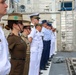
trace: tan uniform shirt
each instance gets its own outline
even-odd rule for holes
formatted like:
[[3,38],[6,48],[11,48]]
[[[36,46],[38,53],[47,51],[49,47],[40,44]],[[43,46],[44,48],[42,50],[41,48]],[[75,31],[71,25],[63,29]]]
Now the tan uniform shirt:
[[27,48],[26,44],[23,39],[19,36],[13,35],[15,34],[10,34],[7,39],[8,41],[9,50],[11,55],[11,62],[10,60],[11,64],[11,70],[9,75],[22,75],[24,71],[25,60],[26,52],[26,48]]
[[28,41],[28,37],[27,36],[22,34],[21,37],[26,43],[27,47],[26,54],[30,54],[30,42]]
[[26,57],[25,64],[24,71],[23,75],[28,75],[29,69],[30,56],[30,42],[28,41],[28,37],[27,36],[22,34],[21,36],[24,41],[26,42],[27,48],[26,53]]

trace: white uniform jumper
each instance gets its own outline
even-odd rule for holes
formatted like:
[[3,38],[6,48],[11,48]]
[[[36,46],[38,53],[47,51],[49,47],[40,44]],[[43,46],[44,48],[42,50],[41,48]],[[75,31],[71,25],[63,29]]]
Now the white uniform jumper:
[[6,39],[4,35],[4,33],[1,26],[0,27],[0,75],[5,75],[9,74],[11,66],[9,60],[9,55],[8,48],[8,44]]

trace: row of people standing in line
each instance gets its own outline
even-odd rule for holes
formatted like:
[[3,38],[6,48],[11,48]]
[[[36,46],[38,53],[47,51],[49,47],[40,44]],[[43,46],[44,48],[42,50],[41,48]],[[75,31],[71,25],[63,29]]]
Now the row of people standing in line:
[[43,35],[44,33],[43,44],[43,50],[41,60],[40,69],[42,70],[46,70],[47,67],[46,67],[49,63],[48,64],[48,60],[51,60],[52,57],[55,53],[55,39],[56,39],[54,31],[57,29],[53,28],[52,24],[48,23],[47,20],[43,20],[42,23],[43,26],[42,31]]
[[[31,21],[32,23],[30,24],[34,26],[31,28],[31,31],[30,30],[30,28],[27,28],[28,26],[23,27],[22,22],[23,22],[22,18],[20,19],[18,19],[22,16],[21,15],[17,13],[18,14],[12,14],[8,16],[13,18],[11,20],[11,18],[7,20],[8,22],[8,26],[7,24],[6,28],[10,28],[11,29],[11,33],[8,37],[7,39],[9,44],[9,49],[11,56],[11,68],[10,75],[14,74],[15,75],[22,75],[24,72],[24,75],[28,75],[26,74],[31,75],[39,75],[40,61],[43,53],[45,55],[43,52],[44,46],[43,48],[44,44],[43,46],[44,43],[42,41],[42,37],[44,36],[44,32],[42,35],[41,31],[42,27],[40,23],[39,25],[39,21],[40,17],[39,19],[39,14],[31,15]],[[27,35],[30,34],[28,37],[29,41],[27,42],[26,43],[26,39],[23,38],[24,37],[26,37],[22,35],[18,34],[24,30],[22,29],[28,29],[28,31],[29,31]],[[27,57],[26,54],[27,44],[29,44],[29,42],[31,43],[30,46],[30,52],[27,51]],[[26,66],[28,67],[26,68],[24,68],[24,65]],[[29,70],[29,74],[28,73],[26,70]],[[33,24],[33,23],[36,25],[35,27]],[[28,63],[29,63],[30,60],[30,66]],[[21,36],[22,36],[22,38],[24,39],[21,39]],[[47,56],[46,57],[49,55],[47,54],[46,54]],[[29,65],[27,66],[26,63]],[[48,23],[47,25],[49,25]],[[30,58],[29,56],[30,54]],[[25,40],[25,43],[24,41]],[[26,58],[25,57],[26,55]]]
[[30,56],[30,60],[29,73],[28,75],[39,75],[40,66],[40,62],[43,48],[43,44],[41,31],[42,27],[41,23],[40,25],[39,22],[39,18],[40,20],[39,14],[32,14],[31,16],[30,14],[31,24],[32,26],[33,24],[33,29],[32,27],[31,32],[29,36],[28,37],[28,38],[30,41],[31,42],[30,47],[30,53],[31,51]]
[[[31,51],[30,56],[30,61],[29,70],[29,74],[27,75],[39,75],[39,71],[40,71],[42,65],[47,63],[48,59],[49,61],[49,57],[50,57],[54,54],[52,53],[51,52],[51,47],[50,49],[51,44],[52,30],[50,29],[53,29],[52,25],[51,25],[45,20],[43,20],[41,24],[39,24],[39,18],[40,20],[39,14],[32,14],[30,17],[31,21],[31,25],[33,25],[32,29],[31,27],[31,32],[28,36],[28,38],[31,44],[30,45],[30,53]],[[46,26],[44,26],[45,21],[46,21]],[[49,55],[50,52],[52,55]]]
[[[38,32],[40,32],[42,27],[41,24],[37,23],[39,22],[39,20],[38,16],[36,16],[33,18],[32,16],[31,21],[33,21],[34,24],[35,22],[35,25],[37,26],[32,26],[31,30],[30,27],[32,25],[27,26],[23,26],[23,24],[21,23],[25,22],[29,22],[22,19],[22,14],[17,13],[13,13],[8,15],[8,19],[3,19],[8,22],[8,23],[9,24],[4,27],[8,30],[12,29],[11,30],[11,31],[7,38],[9,50],[11,57],[10,61],[11,63],[11,67],[9,75],[27,75],[34,74],[32,75],[39,74],[39,63],[40,59],[39,61],[40,58],[38,50],[39,51],[43,51],[40,49],[38,49],[43,47],[40,45],[42,42],[41,34]],[[37,60],[37,62],[35,63],[33,62],[34,58],[35,55],[35,60]],[[29,36],[29,40],[28,42],[27,35],[30,34]],[[32,33],[32,29],[34,28],[34,30]],[[30,37],[32,36],[35,38]],[[36,47],[34,46],[35,44],[36,46]],[[38,46],[39,44],[40,46],[40,47]],[[31,32],[32,34],[29,33]],[[36,20],[34,21],[32,20]],[[21,32],[22,34],[20,34]],[[30,61],[30,65],[29,63]],[[36,30],[35,28],[36,27]],[[22,32],[23,30],[23,33]],[[35,33],[37,34],[34,34]],[[36,71],[33,71],[34,70]]]
[[[22,17],[19,17],[20,14],[16,14],[15,16],[15,13],[12,17],[13,17],[11,20],[11,17],[7,20],[8,22],[8,26],[5,27],[9,30],[10,29],[11,29],[11,33],[8,37],[7,40],[8,38],[8,43],[4,35],[4,33],[1,26],[0,27],[0,58],[1,56],[0,61],[0,75],[7,75],[10,71],[10,75],[22,75],[24,71],[24,66],[26,66],[25,60],[26,58],[25,59],[26,53],[26,51],[27,47],[26,49],[27,46],[23,39],[21,37],[19,33],[22,32],[23,26],[22,21],[23,23]],[[0,20],[1,18],[1,17],[7,13],[6,10],[8,6],[5,2],[7,0],[0,0]],[[8,55],[9,54],[8,49],[8,48],[9,46],[9,50],[11,55],[11,61],[10,59],[11,63],[10,65]],[[35,75],[39,75],[37,74],[36,74],[32,72],[33,75],[35,74]],[[32,62],[34,60],[30,58]],[[34,55],[30,53],[31,55],[30,56]],[[31,68],[34,70],[33,67]],[[39,20],[38,17],[37,19]],[[11,72],[10,70],[11,67]],[[31,67],[31,64],[30,65]],[[35,67],[36,69],[36,66]]]
[[[32,27],[31,32],[28,37],[28,38],[30,41],[31,42],[30,47],[30,53],[31,51],[30,55],[30,59],[29,74],[27,75],[39,75],[39,73],[40,69],[44,69],[49,59],[49,57],[51,57],[55,52],[55,50],[52,51],[50,50],[54,48],[50,48],[51,44],[52,37],[51,39],[52,35],[53,32],[51,31],[54,30],[55,32],[55,30],[52,25],[47,22],[47,20],[43,20],[41,24],[39,24],[39,18],[40,20],[39,14],[32,14],[30,17],[31,21],[31,25],[33,25],[33,29]],[[37,30],[37,26],[39,29],[40,30]],[[47,24],[44,24],[45,23]],[[54,36],[53,37],[54,39]],[[50,53],[52,54],[49,54]]]

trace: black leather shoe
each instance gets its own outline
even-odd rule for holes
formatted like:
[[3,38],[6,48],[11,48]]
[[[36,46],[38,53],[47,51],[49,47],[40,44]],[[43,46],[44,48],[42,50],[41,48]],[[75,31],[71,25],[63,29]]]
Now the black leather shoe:
[[46,66],[49,66],[50,64],[51,63],[47,63]]
[[51,57],[51,60],[54,56],[54,53]]
[[43,68],[40,70],[47,70],[47,68]]
[[47,61],[51,61],[51,59],[50,59]]
[[44,74],[41,72],[39,72],[39,75]]
[[50,67],[46,66],[45,69],[46,67],[46,69]]
[[47,70],[47,68],[42,69],[45,70]]

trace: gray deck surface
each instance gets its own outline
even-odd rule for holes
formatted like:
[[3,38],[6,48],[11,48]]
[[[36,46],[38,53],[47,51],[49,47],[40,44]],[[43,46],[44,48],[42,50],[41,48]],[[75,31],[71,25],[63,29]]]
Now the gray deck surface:
[[61,63],[57,63],[55,62],[59,59],[57,58],[63,58],[61,59],[65,61],[65,58],[72,57],[76,58],[74,57],[76,57],[76,52],[58,52],[56,53],[58,54],[53,57],[51,66],[50,70],[49,75],[69,75],[67,67],[66,62]]

